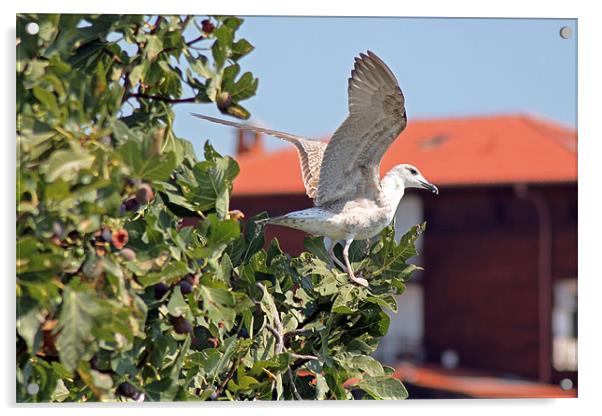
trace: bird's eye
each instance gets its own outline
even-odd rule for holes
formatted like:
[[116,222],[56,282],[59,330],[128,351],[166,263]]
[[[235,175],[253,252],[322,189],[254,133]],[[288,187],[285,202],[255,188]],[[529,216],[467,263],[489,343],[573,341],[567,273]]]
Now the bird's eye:
[[413,169],[414,168],[409,168],[410,173],[413,175],[417,175],[417,170]]

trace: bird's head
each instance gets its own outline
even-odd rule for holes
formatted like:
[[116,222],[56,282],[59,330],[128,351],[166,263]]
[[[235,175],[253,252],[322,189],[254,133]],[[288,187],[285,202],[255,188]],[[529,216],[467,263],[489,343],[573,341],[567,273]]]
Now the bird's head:
[[405,188],[423,188],[428,190],[436,194],[439,194],[438,188],[427,180],[424,177],[417,168],[409,164],[401,164],[396,166],[392,170],[396,175],[402,181]]

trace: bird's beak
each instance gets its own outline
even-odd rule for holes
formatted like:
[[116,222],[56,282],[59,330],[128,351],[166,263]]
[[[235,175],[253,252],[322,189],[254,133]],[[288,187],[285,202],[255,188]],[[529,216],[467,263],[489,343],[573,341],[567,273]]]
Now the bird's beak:
[[438,188],[434,185],[428,182],[421,182],[423,187],[428,190],[435,194],[438,194],[439,192]]

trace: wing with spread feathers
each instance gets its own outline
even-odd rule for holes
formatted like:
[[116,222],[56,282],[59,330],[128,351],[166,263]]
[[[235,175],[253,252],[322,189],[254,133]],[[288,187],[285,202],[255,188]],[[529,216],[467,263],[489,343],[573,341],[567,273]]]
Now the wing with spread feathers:
[[357,58],[348,83],[349,116],[335,132],[324,153],[321,166],[315,205],[319,206],[341,199],[352,199],[357,196],[373,197],[378,193],[380,185],[380,162],[385,152],[406,126],[407,122],[403,94],[394,75],[384,62],[373,53],[369,51]]
[[315,197],[318,185],[322,160],[327,143],[306,138],[287,133],[259,127],[252,126],[194,113],[193,116],[213,122],[238,128],[244,130],[256,132],[276,137],[282,140],[292,143],[296,147],[300,160],[302,172],[302,177],[307,195],[311,198]]

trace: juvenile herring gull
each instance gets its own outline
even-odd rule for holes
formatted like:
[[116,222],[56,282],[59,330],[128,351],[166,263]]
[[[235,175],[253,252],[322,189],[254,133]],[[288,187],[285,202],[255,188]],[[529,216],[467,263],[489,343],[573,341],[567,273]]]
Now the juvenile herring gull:
[[[266,222],[301,230],[314,235],[324,236],[330,257],[347,273],[351,281],[366,287],[368,283],[364,278],[355,276],[349,261],[348,252],[352,241],[373,238],[391,223],[406,188],[425,188],[438,195],[438,188],[426,180],[416,167],[406,164],[397,165],[380,179],[380,162],[385,152],[407,125],[403,94],[392,72],[383,61],[370,51],[355,59],[354,68],[348,81],[348,98],[349,114],[328,143],[273,130],[236,123],[198,114],[192,115],[206,120],[250,131],[267,134],[292,143],[297,149],[301,164],[303,180],[307,195],[314,200],[314,207],[271,218]],[[338,242],[344,243],[343,253],[344,265],[335,255],[333,249]]]

